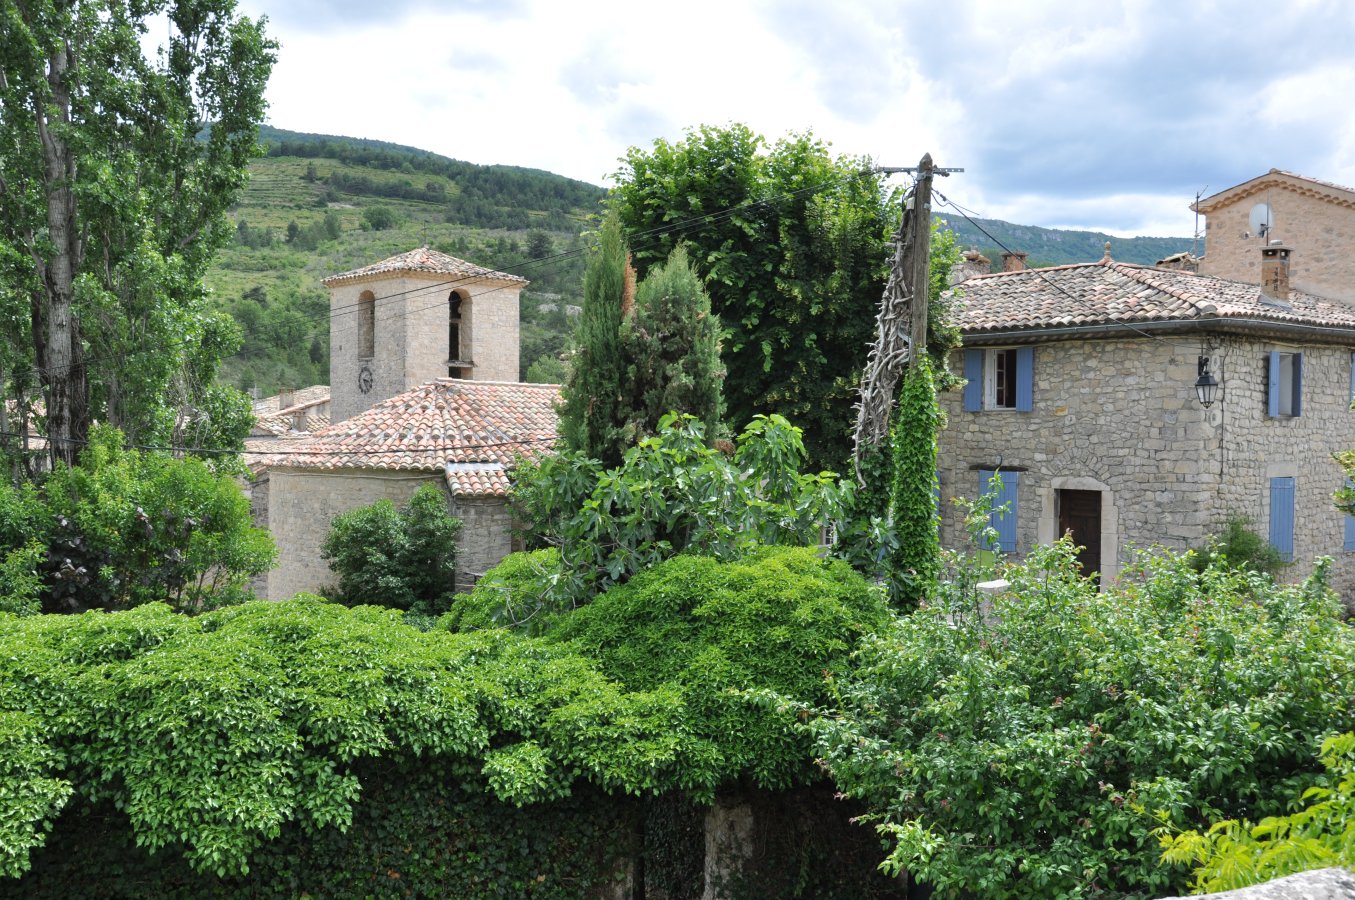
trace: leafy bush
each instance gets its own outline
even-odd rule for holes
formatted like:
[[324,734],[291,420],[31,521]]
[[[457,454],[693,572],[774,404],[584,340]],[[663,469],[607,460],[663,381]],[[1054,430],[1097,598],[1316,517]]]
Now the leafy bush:
[[34,601],[39,599],[44,612],[75,612],[93,608],[124,609],[155,601],[167,602],[179,611],[194,612],[240,602],[248,597],[247,580],[270,567],[276,552],[268,533],[253,527],[248,501],[229,477],[214,472],[201,460],[123,449],[120,431],[96,426],[77,467],[57,466],[40,489],[0,486],[0,610],[35,612]]
[[[369,762],[425,769],[510,808],[562,800],[587,784],[611,794],[651,794],[682,789],[702,798],[739,779],[768,788],[791,782],[810,771],[809,740],[792,729],[790,712],[761,707],[735,692],[773,689],[803,704],[826,700],[823,671],[840,669],[861,633],[883,621],[884,607],[843,563],[819,561],[809,550],[784,550],[732,564],[685,558],[658,567],[547,640],[522,637],[500,628],[461,634],[408,628],[399,611],[368,606],[352,609],[313,598],[251,603],[186,618],[157,603],[114,615],[0,617],[0,863],[8,874],[23,872],[64,806],[117,811],[141,848],[180,855],[192,870],[230,878],[246,873],[252,856],[283,834],[332,835],[354,828]],[[666,666],[642,657],[667,656]]]
[[886,865],[934,883],[943,897],[966,891],[984,897],[1161,895],[1183,887],[1183,873],[1158,866],[1156,829],[1202,828],[1219,819],[1276,814],[1314,778],[1312,750],[1321,736],[1353,726],[1349,681],[1355,673],[1355,642],[1324,582],[1325,564],[1302,586],[1278,586],[1262,575],[1211,568],[1197,574],[1182,557],[1151,556],[1130,567],[1103,593],[1079,574],[1067,541],[1035,550],[1025,566],[1006,570],[1012,588],[985,608],[971,590],[942,589],[938,602],[900,621],[858,651],[859,668],[840,685],[837,706],[813,721],[819,752],[843,793],[867,801],[882,833],[894,843]]
[[1200,893],[1223,891],[1249,886],[1311,869],[1332,866],[1355,867],[1355,735],[1349,732],[1328,738],[1321,747],[1321,760],[1329,775],[1325,785],[1310,788],[1302,797],[1310,803],[1291,815],[1265,818],[1258,824],[1232,819],[1217,823],[1202,834],[1194,830],[1163,838],[1164,861],[1197,866],[1193,888]]
[[[749,773],[760,786],[781,789],[812,774],[808,746],[784,710],[755,705],[738,690],[767,690],[798,698],[826,697],[826,679],[845,670],[851,650],[864,634],[882,628],[889,618],[885,601],[844,560],[823,560],[810,548],[767,548],[732,563],[682,555],[641,574],[561,619],[546,637],[568,643],[580,654],[597,661],[602,672],[635,690],[678,689],[683,731],[702,744],[724,772]],[[698,770],[691,773],[681,786],[699,793],[718,786]]]
[[546,596],[552,582],[560,574],[560,553],[554,548],[510,554],[478,580],[470,594],[457,595],[448,613],[440,619],[439,625],[455,631],[469,631],[497,627],[516,627],[536,634],[543,630],[551,618],[545,614]]
[[1279,550],[1271,545],[1267,540],[1250,529],[1250,520],[1244,516],[1234,516],[1229,518],[1223,532],[1209,540],[1204,547],[1197,550],[1192,564],[1196,571],[1202,572],[1210,566],[1275,575],[1288,564]]
[[577,453],[564,452],[518,468],[513,491],[514,500],[532,541],[560,549],[562,571],[545,592],[546,602],[555,610],[588,602],[595,594],[683,551],[729,561],[757,545],[815,545],[841,502],[831,473],[805,474],[800,471],[805,456],[800,431],[779,416],[757,417],[739,438],[732,458],[706,444],[704,429],[693,417],[668,415],[661,420],[658,433],[627,452],[621,467],[604,471],[600,464]]
[[423,614],[437,614],[446,610],[453,594],[455,579],[456,539],[462,523],[449,515],[444,493],[435,485],[423,485],[412,495],[408,503],[398,509],[387,499],[336,516],[320,551],[339,577],[336,599],[348,605],[367,604],[387,606]]

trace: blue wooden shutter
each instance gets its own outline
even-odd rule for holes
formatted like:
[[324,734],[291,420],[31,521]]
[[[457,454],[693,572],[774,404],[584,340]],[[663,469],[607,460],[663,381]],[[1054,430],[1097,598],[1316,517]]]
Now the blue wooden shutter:
[[[1017,490],[1019,472],[1000,471],[1001,485],[994,502],[995,507],[1007,506],[1006,512],[995,509],[990,515],[990,524],[998,533],[997,546],[984,549],[999,549],[1005,552],[1014,552],[1017,547],[1016,527],[1017,523]],[[994,475],[994,470],[980,470],[980,494],[990,491],[989,483]]]
[[[1347,514],[1343,516],[1344,520],[1344,533],[1343,550],[1355,550],[1355,517]],[[1343,486],[1348,489],[1355,485],[1350,479],[1346,479]]]
[[1294,353],[1293,358],[1293,381],[1292,414],[1296,418],[1301,415],[1302,407],[1302,383],[1303,353]]
[[1271,545],[1279,551],[1286,562],[1292,561],[1294,553],[1293,539],[1294,529],[1295,477],[1275,477],[1270,479],[1270,503],[1269,538]]
[[1355,409],[1355,353],[1351,353],[1351,369],[1349,404]]
[[1016,350],[1016,411],[1029,412],[1033,410],[1033,347],[1023,347]]
[[1273,351],[1268,354],[1268,372],[1267,399],[1268,415],[1277,418],[1280,414],[1280,379],[1281,361],[1279,352]]
[[983,384],[983,363],[984,351],[971,349],[964,351],[964,365],[963,374],[967,381],[964,388],[963,401],[963,407],[966,412],[979,412],[982,406]]

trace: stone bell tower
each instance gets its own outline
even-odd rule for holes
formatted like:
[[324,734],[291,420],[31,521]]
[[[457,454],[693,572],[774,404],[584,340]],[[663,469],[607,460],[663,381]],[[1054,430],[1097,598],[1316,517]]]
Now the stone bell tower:
[[331,419],[335,422],[347,419],[392,396],[438,378],[452,377],[480,381],[519,382],[519,294],[529,281],[515,275],[494,271],[424,247],[357,269],[323,279],[330,292],[330,363]]

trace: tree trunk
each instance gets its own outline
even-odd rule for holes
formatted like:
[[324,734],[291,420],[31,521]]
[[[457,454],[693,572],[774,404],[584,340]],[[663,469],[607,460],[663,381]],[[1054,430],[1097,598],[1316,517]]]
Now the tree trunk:
[[44,153],[48,236],[52,250],[47,260],[37,260],[46,296],[35,298],[33,312],[33,339],[44,387],[49,450],[52,460],[73,463],[88,433],[88,399],[78,321],[74,313],[73,281],[80,264],[80,242],[76,225],[75,162],[64,134],[49,127],[49,117],[62,126],[70,125],[70,45],[64,41],[49,56],[47,80],[51,91],[48,106],[36,110],[36,122]]

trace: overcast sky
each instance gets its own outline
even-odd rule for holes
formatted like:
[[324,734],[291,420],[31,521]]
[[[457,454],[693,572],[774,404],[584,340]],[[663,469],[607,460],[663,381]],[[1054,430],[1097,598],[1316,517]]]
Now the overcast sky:
[[282,48],[269,91],[270,123],[280,128],[379,139],[419,147],[469,162],[519,164],[605,185],[627,147],[680,138],[691,125],[742,122],[770,138],[810,128],[840,153],[869,156],[882,165],[914,165],[923,153],[967,171],[938,183],[949,197],[987,217],[1054,227],[1090,228],[1120,234],[1189,236],[1195,225],[1187,206],[1202,187],[1212,193],[1276,167],[1355,185],[1355,4],[1347,0],[1074,2],[907,2],[903,0],[728,0],[667,3],[527,0],[241,0],[247,15],[266,14]]

